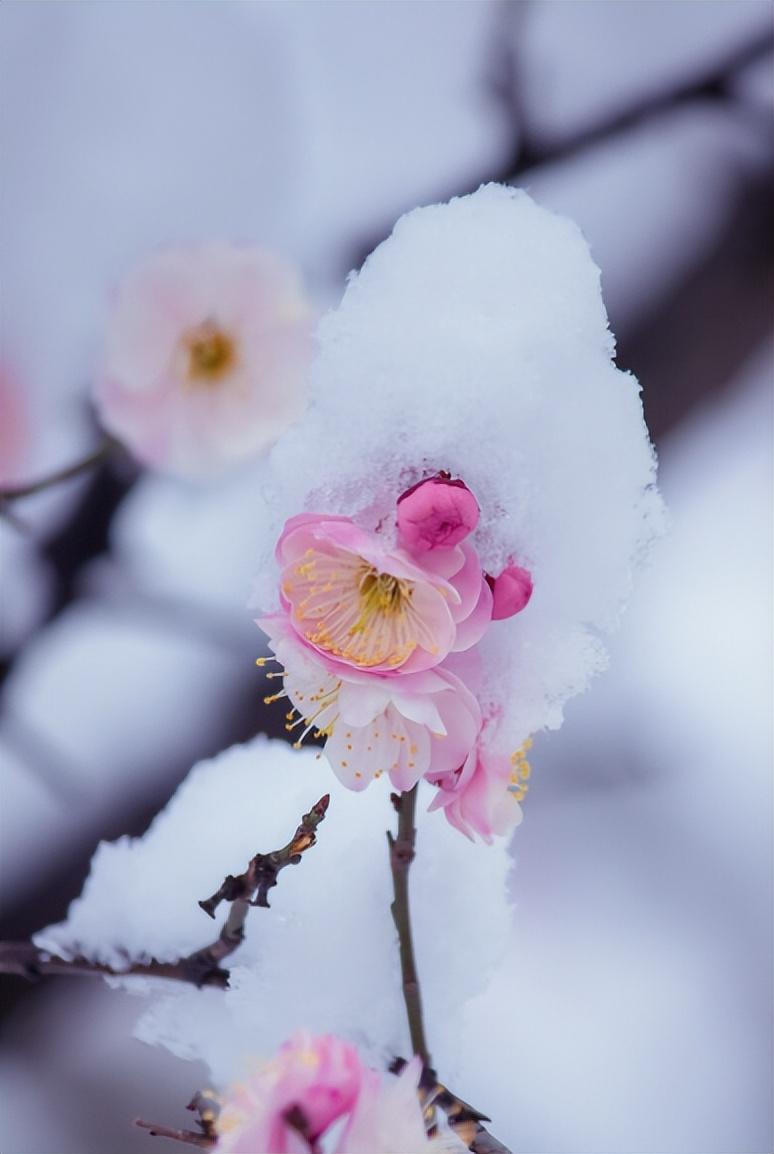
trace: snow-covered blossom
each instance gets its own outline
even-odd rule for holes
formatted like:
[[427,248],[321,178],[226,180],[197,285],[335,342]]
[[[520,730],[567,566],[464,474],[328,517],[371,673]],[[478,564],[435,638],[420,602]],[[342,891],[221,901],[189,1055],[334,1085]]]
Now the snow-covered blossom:
[[304,408],[304,377],[310,353],[309,326],[311,310],[295,268],[274,253],[250,246],[212,245],[159,252],[135,268],[120,286],[109,321],[106,353],[93,393],[103,425],[149,466],[181,474],[208,474],[270,447]]
[[473,532],[479,520],[480,510],[474,497],[463,481],[442,475],[418,482],[398,498],[397,521],[399,539],[407,548],[419,553],[443,547],[450,547],[458,544]]
[[[420,669],[455,678],[474,699],[481,725],[450,776],[434,772],[433,758],[445,739],[427,724],[430,762],[424,776],[437,785],[439,805],[459,827],[488,838],[519,812],[510,758],[532,735],[561,724],[564,701],[582,690],[607,659],[600,636],[617,624],[636,570],[662,530],[664,519],[637,380],[617,368],[596,266],[576,225],[541,208],[522,191],[490,184],[465,197],[410,212],[349,281],[342,302],[320,324],[318,357],[310,369],[310,404],[304,416],[276,445],[267,464],[267,506],[255,603],[266,613],[274,651],[286,671],[285,690],[304,719],[328,735],[326,750],[338,774],[353,767],[346,753],[375,754],[348,736],[356,719],[372,725],[377,702],[368,700],[366,678],[380,694],[379,735],[387,706],[404,718],[394,695],[410,691],[414,702],[437,697],[410,680]],[[346,596],[340,552],[321,539],[307,542],[316,565],[306,584],[281,558],[283,593],[273,555],[277,542],[300,514],[319,524],[348,526]],[[443,559],[462,550],[488,587],[468,619],[447,625],[456,605],[447,588],[445,617],[432,593],[451,581]],[[402,634],[383,610],[363,613],[362,593],[390,611],[401,603],[403,581],[413,580],[423,572],[422,612],[411,634]],[[395,765],[380,758],[354,766],[366,781]],[[326,694],[305,707],[314,665],[322,675],[312,692]],[[330,614],[321,631],[298,614]],[[460,645],[468,621],[478,621],[471,646]],[[369,706],[355,716],[348,704],[360,694]],[[340,735],[342,694],[352,721]],[[321,580],[314,549],[327,556]]]
[[[265,700],[287,699],[293,707],[287,718],[288,731],[299,730],[298,745],[310,731],[326,736],[326,755],[339,779],[357,791],[387,772],[395,789],[409,790],[424,776],[453,790],[480,732],[483,714],[465,681],[466,658],[491,624],[493,595],[475,548],[466,540],[479,520],[476,499],[463,482],[442,476],[426,480],[397,498],[397,544],[389,546],[378,532],[365,532],[348,517],[302,514],[288,520],[276,548],[280,568],[281,612],[258,620],[282,669],[283,689]],[[454,670],[446,663],[454,654]]]
[[282,1046],[271,1061],[257,1070],[225,1096],[216,1125],[218,1154],[303,1154],[324,1149],[331,1154],[417,1154],[434,1149],[427,1135],[417,1091],[421,1065],[415,1058],[399,1075],[379,1072],[364,1065],[355,1047],[333,1035],[315,1036],[301,1032]]
[[475,550],[457,532],[450,542],[412,555],[408,548],[388,548],[378,534],[365,532],[346,517],[304,514],[289,519],[278,542],[277,555],[281,570],[281,605],[299,638],[322,657],[332,672],[344,667],[403,675],[439,665],[449,653],[468,649],[480,639],[491,617],[492,597]]

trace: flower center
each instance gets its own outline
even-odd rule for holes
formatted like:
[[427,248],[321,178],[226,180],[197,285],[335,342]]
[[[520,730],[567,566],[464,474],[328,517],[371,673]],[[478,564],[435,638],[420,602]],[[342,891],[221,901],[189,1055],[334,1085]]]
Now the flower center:
[[365,629],[375,616],[380,613],[391,617],[404,611],[412,595],[412,583],[389,574],[378,572],[374,566],[365,565],[359,584],[361,619],[355,630]]
[[188,380],[193,384],[213,385],[217,383],[233,369],[236,361],[236,346],[231,336],[218,327],[214,322],[207,320],[187,334],[185,338],[185,343],[188,359],[187,372]]
[[404,663],[419,644],[431,652],[436,648],[434,638],[414,605],[415,582],[380,571],[361,556],[341,550],[325,552],[310,549],[302,559],[286,568],[283,574],[283,591],[294,608],[296,619],[308,641],[320,649],[360,668],[395,667]]

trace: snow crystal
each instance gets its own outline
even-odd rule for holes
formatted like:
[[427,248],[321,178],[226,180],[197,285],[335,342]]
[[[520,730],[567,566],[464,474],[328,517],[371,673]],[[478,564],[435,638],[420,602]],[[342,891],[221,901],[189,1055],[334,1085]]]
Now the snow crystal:
[[632,569],[661,527],[661,505],[655,489],[655,457],[645,428],[637,380],[612,364],[614,346],[600,292],[599,272],[576,225],[539,207],[523,192],[491,184],[472,195],[409,213],[350,281],[341,304],[320,324],[320,354],[312,371],[313,402],[306,417],[276,446],[269,461],[267,500],[272,511],[255,602],[268,609],[276,602],[276,569],[271,552],[285,518],[304,509],[353,515],[368,528],[391,532],[396,498],[410,484],[443,468],[466,480],[483,509],[476,542],[486,569],[496,574],[511,556],[531,570],[536,584],[531,604],[521,615],[491,627],[482,645],[483,681],[475,688],[485,704],[508,705],[502,743],[516,748],[532,731],[560,725],[562,701],[582,689],[606,658],[595,631],[613,626],[630,588]]
[[[249,1056],[268,1054],[296,1028],[342,1033],[379,1058],[409,1050],[401,997],[397,945],[389,911],[391,884],[385,830],[397,824],[385,787],[355,795],[340,785],[312,750],[293,751],[289,745],[261,737],[196,766],[143,838],[100,845],[82,896],[72,904],[67,920],[36,935],[37,945],[67,957],[79,953],[124,969],[130,960],[172,960],[215,940],[225,908],[213,924],[196,903],[214,892],[227,873],[240,874],[255,853],[273,850],[287,842],[303,814],[327,791],[332,803],[314,846],[299,865],[284,871],[270,895],[271,909],[250,911],[244,944],[232,959],[232,988],[226,992],[155,982],[141,983],[154,999],[137,1029],[142,1039],[161,1042],[181,1057],[204,1059],[218,1082],[235,1078]],[[470,843],[435,815],[418,815],[418,854],[411,876],[413,919],[429,1029],[455,1020],[460,1006],[483,989],[505,948],[511,920],[506,888],[509,861],[504,841],[493,848]],[[468,946],[450,949],[450,926]]]

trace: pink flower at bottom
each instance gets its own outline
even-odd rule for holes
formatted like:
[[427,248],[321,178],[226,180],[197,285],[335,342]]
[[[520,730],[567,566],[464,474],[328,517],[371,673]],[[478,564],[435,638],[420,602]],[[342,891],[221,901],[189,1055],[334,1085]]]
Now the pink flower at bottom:
[[134,269],[120,286],[109,321],[105,359],[93,393],[102,423],[142,461],[155,468],[179,474],[208,474],[270,447],[288,425],[303,413],[304,378],[310,355],[310,306],[295,268],[275,254],[258,248],[214,244],[157,253]]
[[226,1095],[216,1125],[216,1154],[314,1154],[324,1148],[330,1154],[415,1154],[434,1149],[427,1136],[417,1090],[421,1067],[416,1058],[399,1075],[383,1074],[364,1066],[355,1047],[332,1035],[316,1037],[301,1032],[280,1048],[275,1058]]

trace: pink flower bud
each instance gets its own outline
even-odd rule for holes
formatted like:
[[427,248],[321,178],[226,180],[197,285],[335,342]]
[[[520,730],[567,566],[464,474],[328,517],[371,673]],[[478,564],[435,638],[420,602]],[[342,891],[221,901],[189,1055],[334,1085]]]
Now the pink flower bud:
[[514,564],[509,564],[497,578],[486,576],[493,594],[492,620],[501,620],[512,616],[523,610],[530,600],[533,589],[533,582],[530,574],[526,569]]
[[464,482],[440,475],[421,482],[409,489],[399,498],[397,518],[399,541],[403,547],[416,553],[425,552],[436,548],[456,546],[475,529],[479,518],[479,508],[475,498]]

